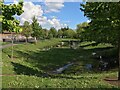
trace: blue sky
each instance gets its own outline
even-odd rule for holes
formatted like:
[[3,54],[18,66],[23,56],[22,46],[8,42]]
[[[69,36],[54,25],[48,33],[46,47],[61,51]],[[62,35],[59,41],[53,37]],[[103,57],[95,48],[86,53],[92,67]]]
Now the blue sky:
[[[61,27],[69,26],[70,28],[75,29],[77,24],[88,21],[88,20],[85,16],[84,18],[84,13],[80,11],[80,3],[83,3],[81,2],[64,2],[62,1],[58,3],[44,2],[29,2],[28,4],[28,0],[27,0],[25,4],[24,5],[25,13],[19,17],[21,18],[20,20],[23,25],[23,23],[25,20],[32,21],[30,20],[33,15],[37,16],[38,18],[38,20],[43,27],[46,28],[54,27],[58,29]],[[5,3],[10,3],[10,0],[6,0],[5,1]],[[13,2],[17,2],[17,0],[14,0],[15,1]],[[31,10],[31,8],[32,6],[33,7],[32,9],[34,10]],[[11,0],[12,2],[13,0]],[[32,12],[34,13],[31,13]]]
[[76,24],[83,23],[81,22],[86,22],[88,20],[85,16],[84,18],[84,13],[80,11],[80,2],[66,2],[65,1],[64,6],[60,11],[61,12],[55,13],[44,14],[46,15],[44,16],[50,17],[51,16],[55,16],[61,20],[61,22],[66,23],[72,28],[76,28]]

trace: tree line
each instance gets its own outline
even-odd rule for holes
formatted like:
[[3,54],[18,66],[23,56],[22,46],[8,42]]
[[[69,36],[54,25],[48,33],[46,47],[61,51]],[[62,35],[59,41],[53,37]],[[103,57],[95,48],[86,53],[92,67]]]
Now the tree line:
[[[34,38],[40,39],[44,39],[59,38],[79,38],[79,34],[81,29],[82,29],[82,26],[83,24],[78,25],[78,26],[77,30],[73,30],[68,27],[60,28],[62,29],[57,30],[53,27],[52,26],[49,30],[47,29],[43,29],[41,25],[38,24],[40,23],[38,23],[36,18],[34,17],[33,17],[31,25],[28,21],[25,21],[23,26],[20,27],[24,30],[20,33],[23,35],[28,39],[29,36],[36,37]],[[85,22],[84,24],[86,24]]]

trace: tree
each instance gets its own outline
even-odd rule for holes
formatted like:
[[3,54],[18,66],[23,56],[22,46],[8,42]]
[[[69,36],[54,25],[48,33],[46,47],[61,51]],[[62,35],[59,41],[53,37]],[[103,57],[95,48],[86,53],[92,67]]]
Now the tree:
[[60,30],[58,30],[58,38],[63,38],[63,32],[60,28]]
[[2,7],[1,9],[2,5],[2,2],[0,2],[0,33],[2,33]]
[[31,35],[32,31],[32,27],[28,21],[25,21],[23,26],[23,30],[22,34],[26,37],[26,44],[28,41],[28,37]]
[[23,6],[23,2],[19,2],[18,4],[14,4],[6,5],[2,3],[2,16],[3,14],[2,21],[2,31],[6,30],[10,32],[19,32],[19,28],[18,30],[19,27],[19,23],[21,23],[14,17],[13,16],[17,14],[18,16],[22,14],[23,12],[22,8]]
[[78,38],[82,39],[82,37],[81,37],[83,33],[85,30],[85,29],[88,25],[88,23],[87,22],[83,22],[83,23],[78,24],[76,29],[77,37]]
[[53,34],[51,33],[48,34],[48,39],[49,39],[53,38]]
[[120,7],[120,2],[113,2],[115,3],[107,2],[98,2],[100,3],[96,2],[88,2],[85,4],[81,4],[82,7],[81,10],[84,11],[84,15],[88,17],[88,18],[92,20],[91,21],[89,25],[90,25],[86,31],[85,32],[85,36],[87,39],[88,40],[93,40],[97,42],[105,42],[110,43],[114,45],[118,48],[119,64],[118,76],[118,80],[120,80],[120,17],[119,19],[120,15],[120,11],[119,13]]
[[57,30],[53,27],[51,27],[49,33],[50,34],[54,36],[52,37],[56,37],[57,35]]
[[[22,14],[23,12],[22,8],[23,6],[23,2],[20,1],[18,4],[14,4],[6,5],[5,4],[0,2],[0,6],[2,6],[2,32],[5,30],[11,32],[12,35],[12,31],[13,32],[17,33],[22,31],[23,30],[19,27],[19,23],[20,23],[17,19],[12,16],[17,15],[18,15],[18,16]],[[11,58],[13,59],[13,34],[12,37],[12,54]]]
[[67,29],[64,33],[64,35],[68,38],[74,38],[76,34],[76,32],[74,30],[70,29],[68,31]]
[[66,37],[65,32],[65,31],[69,30],[69,29],[68,25],[67,27],[61,28],[62,33],[63,31],[62,38],[65,38]]
[[44,38],[47,39],[48,38],[48,34],[50,32],[46,29],[43,29],[44,33]]
[[48,36],[48,30],[47,29],[44,29],[40,30],[40,38],[42,39],[46,39]]
[[31,34],[34,38],[35,39],[35,43],[37,43],[37,40],[40,36],[42,28],[37,21],[37,20],[34,16],[32,20],[33,21],[32,24],[32,34]]

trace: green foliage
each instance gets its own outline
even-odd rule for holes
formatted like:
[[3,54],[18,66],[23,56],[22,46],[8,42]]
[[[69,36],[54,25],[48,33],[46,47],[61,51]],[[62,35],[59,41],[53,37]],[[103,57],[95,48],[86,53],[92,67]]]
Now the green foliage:
[[58,37],[61,38],[63,37],[63,31],[62,30],[58,30]]
[[41,31],[40,29],[40,38],[42,39],[46,39],[48,35],[48,31],[46,29],[42,29]]
[[69,30],[69,27],[66,27],[59,29],[63,32],[62,37],[63,38],[67,37],[65,35],[65,31]]
[[20,29],[19,24],[20,23],[17,19],[16,20],[13,16],[17,14],[18,16],[22,14],[23,12],[22,8],[23,6],[23,2],[19,2],[16,6],[16,4],[5,5],[5,4],[0,5],[2,6],[2,16],[3,14],[2,21],[2,29],[5,30],[12,32],[19,32]]
[[49,31],[49,34],[52,35],[54,36],[52,37],[56,37],[57,36],[57,32],[55,28],[53,27],[51,27]]
[[83,39],[81,38],[83,38],[82,35],[84,32],[86,27],[88,27],[88,23],[86,22],[84,22],[79,24],[78,23],[76,31],[77,33],[77,38]]
[[25,21],[23,26],[23,30],[22,33],[25,37],[29,37],[31,35],[32,31],[32,27],[29,23],[28,21]]
[[74,30],[70,29],[66,31],[65,30],[64,35],[68,38],[74,38],[76,36],[76,32]]
[[42,28],[37,21],[37,20],[34,16],[33,18],[32,22],[33,20],[32,25],[32,34],[30,34],[34,37],[39,38],[41,33]]
[[76,38],[77,36],[77,35],[76,31],[73,30],[68,27],[65,27],[58,30],[58,37],[61,38]]
[[[81,4],[82,7],[81,10],[84,11],[84,15],[88,17],[90,20],[91,18],[91,23],[90,21],[89,26],[85,31],[83,37],[84,37],[86,41],[87,40],[91,41],[90,40],[94,41],[98,43],[111,43],[111,44],[116,46],[117,47],[119,52],[118,53],[118,60],[120,63],[120,11],[119,13],[120,7],[120,2],[111,2],[113,3],[109,2],[88,2],[85,4]],[[120,64],[119,62],[118,76],[118,80],[120,80]]]
[[48,34],[48,39],[49,39],[53,38],[53,34],[51,33]]
[[84,15],[88,17],[91,21],[89,24],[90,25],[85,32],[83,36],[87,40],[92,40],[97,42],[101,42],[105,43],[103,42],[111,43],[115,45],[118,43],[118,39],[120,35],[120,17],[119,19],[120,11],[119,13],[120,6],[120,2],[117,3],[117,2],[112,3],[108,2],[88,2],[85,4],[81,4],[82,7],[81,10],[84,11]]

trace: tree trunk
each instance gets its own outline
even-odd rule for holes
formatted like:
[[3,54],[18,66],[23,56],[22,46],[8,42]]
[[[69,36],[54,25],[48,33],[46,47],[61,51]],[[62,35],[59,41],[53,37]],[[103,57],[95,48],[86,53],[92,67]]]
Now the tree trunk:
[[37,44],[37,38],[35,37],[34,36],[35,44]]
[[12,33],[11,32],[12,43],[12,47],[11,56],[12,61],[13,59],[13,48],[14,38]]
[[120,39],[119,37],[118,46],[118,64],[119,62],[118,71],[118,80],[120,80]]
[[26,37],[26,43],[28,43],[28,37]]

